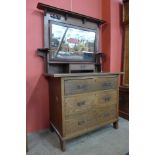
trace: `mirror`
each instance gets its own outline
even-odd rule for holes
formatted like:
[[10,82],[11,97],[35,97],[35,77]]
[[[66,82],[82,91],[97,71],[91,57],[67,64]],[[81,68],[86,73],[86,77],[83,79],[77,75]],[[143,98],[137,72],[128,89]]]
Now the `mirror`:
[[78,28],[70,27],[67,25],[63,25],[65,26],[54,24],[52,23],[50,26],[50,58],[53,59],[59,59],[83,61],[92,61],[94,60],[95,44],[96,33],[91,30],[85,30],[81,28]]

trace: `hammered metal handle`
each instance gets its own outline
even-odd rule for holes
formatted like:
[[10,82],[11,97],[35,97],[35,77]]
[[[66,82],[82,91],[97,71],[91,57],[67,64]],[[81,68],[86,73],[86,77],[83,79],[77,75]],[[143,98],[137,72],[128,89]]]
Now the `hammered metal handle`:
[[80,120],[79,122],[78,120],[78,125],[82,125],[86,122],[84,120]]
[[111,100],[111,96],[106,96],[103,98],[105,102],[109,102]]
[[80,106],[78,107],[85,105],[85,101],[80,101],[82,102],[77,102],[77,106]]

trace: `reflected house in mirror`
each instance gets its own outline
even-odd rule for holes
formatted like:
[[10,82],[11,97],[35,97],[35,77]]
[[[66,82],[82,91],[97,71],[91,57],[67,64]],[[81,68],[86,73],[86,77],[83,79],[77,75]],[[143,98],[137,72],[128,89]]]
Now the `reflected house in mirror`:
[[38,8],[44,10],[44,49],[38,49],[38,55],[43,56],[45,61],[46,73],[51,74],[55,73],[82,72],[100,72],[101,64],[96,64],[96,56],[99,52],[99,30],[101,24],[105,23],[105,21],[97,19],[76,13],[60,9],[53,7],[48,8],[46,5],[38,5]]
[[50,25],[51,31],[50,37],[51,35],[50,42],[50,48],[54,50],[51,50],[51,59],[60,60],[58,59],[67,60],[71,60],[82,61],[80,60],[89,61],[93,61],[94,57],[95,45],[95,39],[96,35],[95,32],[87,31],[79,28],[72,28],[66,25],[62,26],[61,26],[57,24],[53,24],[52,21]]

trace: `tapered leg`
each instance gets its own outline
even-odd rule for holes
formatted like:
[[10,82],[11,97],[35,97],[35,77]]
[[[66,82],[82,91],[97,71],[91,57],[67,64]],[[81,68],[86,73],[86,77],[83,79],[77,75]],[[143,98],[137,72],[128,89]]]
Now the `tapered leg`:
[[60,140],[60,146],[62,151],[64,152],[66,150],[66,146],[65,141],[59,138]]
[[118,127],[118,121],[117,121],[113,123],[113,128],[118,129],[119,125]]

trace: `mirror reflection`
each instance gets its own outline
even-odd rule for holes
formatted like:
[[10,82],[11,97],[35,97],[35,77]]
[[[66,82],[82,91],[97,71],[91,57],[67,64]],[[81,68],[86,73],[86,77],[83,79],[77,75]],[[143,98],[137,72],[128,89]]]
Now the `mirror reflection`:
[[62,26],[54,24],[51,24],[50,40],[50,44],[51,54],[52,59],[65,59],[84,60],[92,61],[94,57],[95,45],[95,32],[91,31],[88,31],[80,29]]

